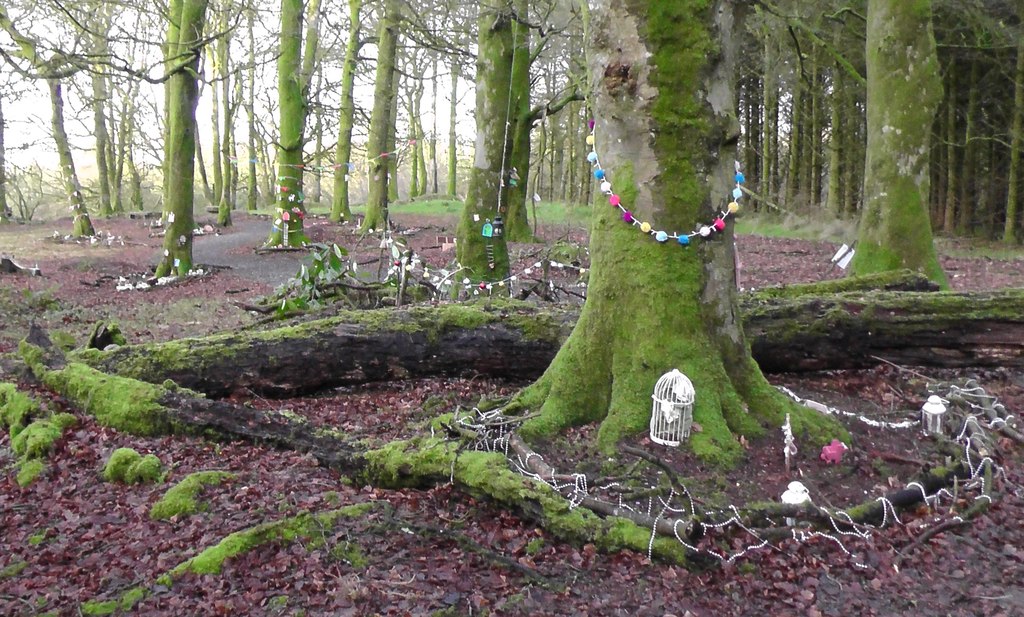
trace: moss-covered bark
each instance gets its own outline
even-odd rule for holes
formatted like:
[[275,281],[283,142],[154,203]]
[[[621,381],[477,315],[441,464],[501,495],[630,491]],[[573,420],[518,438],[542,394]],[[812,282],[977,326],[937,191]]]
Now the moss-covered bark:
[[334,182],[330,220],[334,222],[347,221],[351,219],[349,199],[349,179],[353,168],[351,164],[352,142],[355,109],[354,98],[354,85],[355,73],[358,61],[359,41],[362,27],[361,12],[364,0],[349,0],[349,27],[341,80],[341,103],[339,115],[339,133],[334,166]]
[[[1024,200],[1021,196],[1020,185],[1024,172],[1021,168],[1021,154],[1024,149],[1024,36],[1018,42],[1015,77],[1015,94],[1014,98],[1009,171],[1008,176],[1008,187],[1006,213],[1002,240],[1006,243],[1016,243],[1019,239],[1020,211],[1024,204]],[[1021,7],[1021,16],[1024,17],[1024,7]]]
[[[842,430],[791,405],[768,385],[751,357],[737,312],[731,231],[691,247],[659,242],[622,221],[621,213],[602,199],[595,213],[591,239],[592,266],[588,299],[574,331],[542,378],[522,394],[520,401],[541,415],[524,426],[524,434],[537,438],[577,424],[600,422],[599,445],[609,452],[621,438],[647,430],[652,393],[658,377],[676,367],[690,377],[697,391],[694,418],[704,429],[691,437],[688,447],[706,460],[733,464],[742,451],[734,434],[757,435],[765,424],[780,426],[786,411],[817,440]],[[738,43],[732,2],[695,0],[671,3],[605,0],[592,13],[592,74],[598,150],[622,201],[639,221],[685,233],[710,221],[727,203],[739,124],[734,116],[733,72]]]
[[368,132],[367,151],[367,171],[369,175],[369,189],[366,206],[366,212],[361,229],[365,231],[380,229],[387,224],[388,189],[390,170],[387,145],[389,140],[388,135],[394,123],[390,119],[393,100],[396,96],[395,69],[399,28],[400,3],[396,0],[385,0],[383,16],[379,23],[378,32],[377,68],[374,92],[374,100]]
[[191,58],[184,67],[174,73],[167,82],[168,119],[167,144],[168,160],[165,164],[165,216],[166,232],[163,245],[163,253],[157,266],[157,276],[175,275],[184,276],[192,269],[192,255],[194,220],[194,180],[196,145],[195,111],[199,96],[197,76],[208,0],[183,0],[177,14],[170,17],[177,27],[171,26],[169,33],[177,35],[177,39],[168,41],[169,57],[178,59]]
[[867,61],[867,148],[864,184],[864,207],[859,228],[857,252],[851,265],[851,273],[858,274],[906,268],[922,272],[941,286],[947,287],[948,283],[935,254],[928,211],[930,177],[929,172],[931,128],[943,91],[931,22],[931,0],[908,2],[904,0],[869,0],[866,53]]
[[457,230],[457,259],[474,283],[506,279],[509,274],[509,266],[506,235],[493,233],[492,229],[497,217],[508,217],[512,196],[512,183],[519,189],[524,171],[514,169],[512,119],[520,95],[514,86],[513,80],[520,79],[528,64],[523,65],[520,59],[526,52],[515,48],[528,36],[524,26],[514,19],[511,7],[501,2],[491,0],[480,5],[479,21],[475,119],[476,123],[476,142],[466,199]]
[[305,198],[303,191],[305,128],[308,110],[308,92],[314,66],[314,60],[319,39],[320,0],[310,0],[306,8],[308,24],[304,52],[303,43],[303,0],[281,0],[281,25],[278,64],[279,130],[277,150],[278,176],[276,186],[276,211],[267,246],[304,246],[308,239],[304,232]]

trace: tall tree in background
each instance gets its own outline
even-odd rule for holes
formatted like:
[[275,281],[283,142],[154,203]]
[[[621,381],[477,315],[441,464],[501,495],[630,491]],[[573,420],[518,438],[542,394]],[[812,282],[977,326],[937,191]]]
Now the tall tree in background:
[[867,148],[864,187],[865,206],[861,217],[857,250],[850,270],[857,275],[906,268],[919,271],[944,287],[948,284],[935,253],[928,211],[930,148],[931,127],[943,92],[931,22],[931,0],[912,2],[901,0],[868,0],[867,49]]
[[277,208],[268,246],[302,246],[307,240],[304,230],[305,211],[303,188],[305,129],[310,84],[314,71],[319,40],[320,0],[310,0],[307,7],[307,25],[305,45],[303,50],[303,0],[281,0],[281,26],[278,65],[278,87],[280,121],[277,154],[278,177],[277,186]]
[[510,275],[506,236],[493,234],[495,219],[508,215],[511,186],[519,183],[521,177],[513,168],[510,114],[518,94],[513,82],[517,44],[526,36],[527,28],[516,19],[512,7],[500,0],[491,0],[480,3],[478,22],[478,47],[475,108],[476,140],[467,193],[458,228],[457,257],[460,265],[477,281],[500,281]]
[[355,115],[354,87],[362,25],[361,14],[363,0],[349,0],[349,27],[343,63],[341,82],[341,103],[339,117],[339,132],[334,167],[334,184],[330,220],[334,222],[347,221],[351,219],[349,196],[349,180],[354,167],[351,162],[352,150],[352,137]]
[[401,5],[397,0],[384,0],[384,10],[378,26],[377,65],[373,105],[369,126],[367,146],[367,162],[369,178],[369,189],[366,206],[366,212],[361,227],[363,232],[382,228],[387,224],[388,212],[389,181],[396,180],[389,177],[389,155],[387,146],[394,124],[391,118],[391,110],[396,96],[396,67]]
[[[651,229],[685,233],[712,222],[730,200],[739,127],[735,114],[735,66],[740,33],[736,31],[735,3],[728,0],[680,3],[657,0],[599,0],[593,10],[591,75],[594,89],[596,150],[616,192],[594,207],[591,242],[592,268],[587,299],[575,328],[544,375],[518,399],[538,416],[522,426],[525,436],[543,436],[576,425],[599,421],[598,443],[607,452],[623,437],[645,431],[651,414],[651,395],[659,376],[676,367],[691,378],[696,390],[694,418],[704,429],[690,437],[689,446],[703,459],[734,464],[743,451],[735,435],[762,435],[765,425],[779,427],[789,411],[798,425],[822,440],[825,420],[793,406],[767,383],[749,352],[737,311],[731,223],[705,240],[696,236],[691,247],[672,239],[660,243]],[[620,202],[636,221],[627,225],[619,208],[607,204]]]
[[167,93],[168,142],[164,149],[170,155],[165,167],[167,174],[164,179],[166,200],[165,207],[166,230],[162,255],[156,269],[157,276],[177,275],[185,277],[192,268],[192,257],[194,218],[194,178],[196,145],[195,134],[196,127],[195,113],[199,95],[198,78],[199,59],[202,51],[205,18],[209,0],[172,0],[169,18],[173,25],[168,32],[176,38],[166,41],[167,55],[176,65],[165,86]]

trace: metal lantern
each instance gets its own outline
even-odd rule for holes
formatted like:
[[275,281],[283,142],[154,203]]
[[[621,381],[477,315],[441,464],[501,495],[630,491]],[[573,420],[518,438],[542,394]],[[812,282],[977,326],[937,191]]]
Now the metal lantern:
[[922,408],[921,415],[921,421],[923,430],[929,434],[941,435],[943,432],[943,425],[944,419],[947,409],[942,399],[936,395],[931,395]]
[[695,393],[692,382],[678,370],[674,369],[661,377],[656,384],[652,397],[653,405],[650,427],[650,439],[656,443],[669,446],[676,446],[689,437],[692,424],[692,415]]
[[503,231],[504,225],[502,217],[498,214],[493,221],[493,237],[500,237],[503,235]]

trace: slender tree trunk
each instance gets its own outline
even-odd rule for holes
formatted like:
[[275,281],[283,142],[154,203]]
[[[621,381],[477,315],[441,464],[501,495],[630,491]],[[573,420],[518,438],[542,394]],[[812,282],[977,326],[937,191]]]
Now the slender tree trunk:
[[140,211],[144,211],[144,204],[142,192],[142,177],[135,163],[131,149],[129,149],[126,156],[131,180],[130,183],[131,189],[130,198],[131,207],[135,210]]
[[804,120],[801,115],[803,107],[803,97],[805,88],[799,79],[794,86],[792,95],[788,147],[788,164],[785,185],[785,202],[787,208],[792,208],[799,194],[798,185],[800,171],[801,133],[801,124]]
[[8,205],[6,184],[7,180],[6,167],[6,154],[4,142],[5,131],[6,127],[3,106],[3,97],[0,97],[0,224],[11,222],[12,212]]
[[551,435],[569,426],[600,422],[597,440],[602,452],[611,453],[621,438],[647,431],[652,411],[651,397],[659,377],[675,368],[688,376],[697,390],[692,415],[703,431],[691,434],[685,447],[704,460],[725,464],[737,462],[744,454],[735,434],[762,434],[762,423],[776,431],[788,411],[815,444],[825,437],[813,424],[822,420],[789,404],[766,382],[751,357],[737,312],[731,219],[720,232],[693,237],[692,246],[658,241],[655,230],[685,234],[714,220],[731,198],[739,127],[735,117],[735,67],[743,30],[730,0],[695,3],[625,0],[602,0],[581,5],[592,8],[594,52],[588,63],[594,84],[595,150],[613,186],[610,202],[630,211],[634,224],[623,223],[624,213],[618,206],[596,208],[591,239],[592,266],[588,296],[577,325],[544,375],[517,400],[536,417],[522,426],[523,436],[533,439]]
[[195,152],[194,162],[195,167],[198,171],[204,195],[208,203],[212,205],[217,203],[215,196],[207,175],[206,168],[198,125],[193,128],[193,136]]
[[828,212],[837,219],[843,215],[842,185],[843,186],[842,168],[844,153],[842,149],[844,142],[845,124],[842,114],[845,107],[845,79],[841,67],[835,67],[832,72],[833,78],[833,90],[830,108],[830,128],[828,178],[826,205]]
[[323,110],[320,100],[320,94],[323,84],[323,64],[319,63],[317,74],[317,84],[314,101],[314,126],[313,130],[315,143],[314,156],[314,163],[312,171],[312,186],[310,193],[313,202],[320,205],[322,198],[322,184],[321,177],[323,166]]
[[974,180],[974,172],[976,164],[976,154],[978,149],[976,144],[977,120],[979,101],[979,61],[976,57],[971,63],[968,92],[968,100],[964,122],[965,126],[962,168],[960,174],[960,193],[959,200],[960,208],[958,213],[957,228],[958,232],[963,235],[968,235],[976,232],[980,222],[976,220],[976,213],[975,202],[979,195]]
[[134,114],[137,107],[134,100],[137,93],[137,84],[131,84],[128,89],[121,108],[121,116],[117,142],[116,163],[112,185],[112,197],[114,201],[113,207],[114,211],[120,213],[124,212],[123,197],[123,184],[125,163],[133,144],[135,125]]
[[949,82],[947,91],[946,120],[946,185],[943,221],[943,232],[950,235],[955,232],[958,191],[957,138],[957,123],[956,114],[957,106],[956,71],[955,62],[951,62],[949,69]]
[[70,205],[70,211],[73,217],[73,235],[79,237],[96,235],[81,191],[81,186],[76,171],[71,148],[65,128],[63,95],[60,81],[55,79],[47,79],[50,94],[52,111],[51,124],[66,192]]
[[432,128],[429,141],[429,150],[432,170],[431,189],[431,193],[435,195],[439,194],[439,168],[437,154],[437,141],[438,125],[437,123],[439,111],[438,106],[438,90],[439,82],[438,78],[439,54],[435,52],[432,54],[431,83],[432,100],[431,105]]
[[387,224],[388,216],[389,175],[388,134],[391,130],[390,116],[394,99],[397,95],[394,83],[397,46],[398,40],[400,3],[396,0],[384,0],[384,13],[378,28],[378,54],[373,106],[368,133],[367,158],[369,181],[369,190],[366,207],[366,214],[360,229],[364,232],[383,228]]
[[99,195],[99,215],[104,216],[109,216],[113,214],[108,169],[108,145],[110,138],[107,129],[107,124],[105,110],[107,96],[104,74],[96,68],[91,75],[93,101],[92,102],[94,121],[95,153]]
[[[222,227],[232,226],[231,213],[233,206],[231,194],[236,165],[232,158],[233,136],[233,104],[231,98],[231,86],[232,80],[229,55],[230,40],[229,17],[230,2],[226,1],[222,5],[218,29],[223,33],[216,43],[217,68],[219,69],[220,77],[221,100],[223,132],[220,145],[221,186],[219,191],[215,191],[218,209],[217,224]],[[216,134],[217,126],[215,122],[213,130]],[[214,117],[218,113],[214,105]]]
[[[1008,181],[1006,215],[1002,236],[1005,243],[1012,244],[1019,242],[1019,214],[1022,207],[1021,188],[1021,180],[1024,175],[1021,169],[1021,153],[1024,148],[1024,36],[1018,40],[1016,63],[1015,80],[1015,93],[1014,100]],[[1024,5],[1019,12],[1024,16]]]
[[451,82],[449,116],[448,155],[447,186],[447,194],[452,197],[457,197],[457,135],[456,131],[458,114],[457,113],[457,95],[460,72],[461,67],[457,59],[453,57],[451,69]]
[[867,74],[868,143],[864,187],[865,209],[861,219],[857,251],[851,266],[853,274],[865,274],[906,268],[923,273],[944,288],[948,283],[935,253],[927,207],[930,176],[930,140],[933,121],[942,97],[942,83],[939,75],[935,41],[932,33],[930,1],[907,3],[902,0],[868,0]]
[[166,180],[170,188],[165,206],[167,219],[163,250],[156,272],[157,276],[177,275],[185,277],[192,268],[192,255],[194,220],[194,167],[197,147],[195,111],[199,96],[198,73],[200,51],[197,47],[202,40],[208,0],[182,0],[178,14],[171,14],[171,20],[179,24],[178,39],[168,43],[173,55],[193,53],[193,58],[185,68],[174,73],[166,83],[168,91],[169,149],[172,155],[168,167],[170,175]]
[[247,190],[247,199],[246,210],[254,213],[258,207],[258,185],[257,168],[258,152],[256,142],[255,103],[255,37],[254,33],[255,25],[255,8],[248,8],[247,13],[247,29],[249,37],[248,62],[247,72],[248,76],[248,88],[246,94],[247,131],[248,149],[247,161],[248,165]]
[[355,108],[354,103],[354,79],[358,61],[359,39],[362,27],[361,12],[364,0],[349,0],[349,28],[341,81],[341,105],[339,117],[339,133],[334,168],[334,186],[330,221],[337,222],[351,220],[349,183],[354,167],[351,160]]
[[400,192],[399,188],[400,154],[397,144],[397,120],[399,112],[399,93],[401,89],[401,75],[399,69],[399,60],[396,56],[392,81],[394,92],[388,117],[387,140],[385,150],[388,154],[387,158],[388,178],[388,203],[400,201]]
[[223,78],[223,72],[221,66],[221,39],[214,43],[208,56],[210,63],[210,77],[215,80],[210,82],[211,108],[211,144],[213,176],[212,194],[210,200],[212,206],[217,207],[219,217],[219,207],[225,184],[224,169],[222,162],[222,152],[220,126],[221,95],[217,78]]

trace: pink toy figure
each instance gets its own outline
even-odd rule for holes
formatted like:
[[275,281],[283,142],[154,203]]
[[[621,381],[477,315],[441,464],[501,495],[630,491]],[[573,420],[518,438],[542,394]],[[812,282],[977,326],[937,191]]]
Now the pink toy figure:
[[824,446],[821,451],[820,459],[828,463],[833,463],[837,464],[841,462],[843,454],[848,448],[843,442],[833,439],[831,444]]

